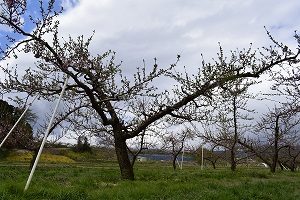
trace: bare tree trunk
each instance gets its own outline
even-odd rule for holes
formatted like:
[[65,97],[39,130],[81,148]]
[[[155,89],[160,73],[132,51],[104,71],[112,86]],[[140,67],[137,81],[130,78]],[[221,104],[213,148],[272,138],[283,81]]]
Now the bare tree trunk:
[[144,141],[145,143],[144,139],[146,130],[144,130],[141,138],[139,150],[136,152],[131,151],[129,147],[127,147],[128,152],[132,155],[132,159],[131,164],[133,168],[136,161],[138,156],[142,151],[144,148]]
[[128,152],[132,157],[131,163],[132,167],[133,168],[138,156],[140,152],[140,150],[137,152],[136,153],[130,150],[130,149],[127,145],[127,150]]
[[174,155],[173,158],[172,163],[174,171],[175,169],[176,171],[176,162],[177,156]]
[[121,173],[121,178],[124,179],[130,180],[134,180],[134,176],[133,167],[130,161],[127,150],[126,140],[122,138],[115,137],[115,149],[118,162]]
[[211,162],[213,166],[213,169],[216,169],[216,162],[211,161],[213,162]]
[[295,172],[297,168],[297,161],[296,163],[297,158],[300,153],[299,151],[298,154],[292,158],[291,163],[290,171],[291,170],[293,172]]
[[289,150],[288,150],[290,158],[291,156],[290,166],[289,164],[289,169],[293,172],[295,172],[297,167],[297,162],[296,164],[297,158],[300,154],[300,151],[299,151],[295,154],[293,155],[291,151],[291,149],[292,151],[291,146],[289,146]]
[[293,159],[291,163],[291,167],[290,168],[291,172],[295,172],[296,170],[296,163],[294,159]]
[[279,139],[279,121],[280,115],[277,115],[276,118],[275,130],[274,137],[274,152],[272,160],[271,171],[273,173],[275,173],[278,160],[279,154],[279,149],[278,145]]
[[177,166],[176,165],[176,161],[177,159],[179,154],[182,150],[183,144],[182,146],[178,152],[175,152],[173,148],[173,154],[172,152],[173,158],[172,162],[173,168],[175,171]]
[[138,155],[134,154],[133,156],[132,154],[132,161],[131,164],[133,168],[134,165]]
[[231,170],[234,171],[236,170],[236,166],[235,153],[235,149],[231,149],[230,151],[231,155]]
[[214,170],[215,168],[216,170],[216,163],[217,161],[216,160],[212,160],[208,158],[203,158],[208,161],[212,164]]
[[233,112],[234,128],[234,133],[233,144],[230,150],[231,154],[231,170],[234,171],[236,170],[236,145],[238,141],[238,137],[237,124],[237,111],[236,100],[236,96],[234,96],[233,101]]

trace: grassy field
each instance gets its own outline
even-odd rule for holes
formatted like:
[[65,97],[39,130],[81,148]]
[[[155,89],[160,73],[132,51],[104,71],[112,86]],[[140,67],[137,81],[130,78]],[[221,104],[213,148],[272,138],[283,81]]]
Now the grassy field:
[[300,199],[300,176],[299,172],[295,173],[287,172],[279,172],[275,174],[271,174],[265,169],[240,169],[236,172],[232,172],[228,169],[219,169],[215,170],[209,169],[200,170],[199,166],[184,166],[184,170],[173,171],[169,163],[138,163],[135,167],[136,181],[124,181],[119,179],[119,171],[116,162],[106,162],[95,164],[83,164],[78,163],[65,165],[61,164],[42,164],[38,166],[31,185],[28,191],[24,193],[23,191],[29,172],[28,166],[23,164],[16,164],[0,162],[0,199],[7,200],[13,199],[17,200],[28,199],[32,200],[53,199],[57,200],[112,199],[181,199],[199,199],[203,200],[210,199],[220,199],[224,200],[229,199],[267,199],[274,200]]

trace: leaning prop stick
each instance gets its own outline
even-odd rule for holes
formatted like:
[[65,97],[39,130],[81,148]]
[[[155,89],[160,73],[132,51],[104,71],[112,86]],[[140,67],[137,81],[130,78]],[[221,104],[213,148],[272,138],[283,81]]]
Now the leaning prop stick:
[[58,108],[60,102],[64,93],[65,89],[66,88],[69,77],[67,76],[64,83],[63,87],[58,100],[55,107],[53,112],[48,126],[44,137],[42,143],[40,147],[36,158],[33,166],[31,170],[31,172],[29,176],[25,187],[24,190],[25,191],[27,190],[29,186],[36,168],[37,165],[42,152],[43,148],[45,144],[51,128],[53,122],[55,117],[56,112]]
[[3,140],[0,145],[0,149],[2,146],[10,135],[21,120],[29,108],[37,98],[39,96],[37,95],[32,101],[32,102],[28,104],[28,105],[19,118],[9,132]]

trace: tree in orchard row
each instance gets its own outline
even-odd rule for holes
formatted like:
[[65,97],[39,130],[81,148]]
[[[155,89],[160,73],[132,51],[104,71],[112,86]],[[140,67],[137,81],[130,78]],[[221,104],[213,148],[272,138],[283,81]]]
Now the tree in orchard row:
[[[269,97],[278,96],[282,97],[274,108],[269,109],[267,113],[262,116],[260,121],[255,126],[255,134],[258,135],[257,139],[253,138],[244,139],[240,138],[239,143],[249,151],[253,153],[269,166],[271,172],[275,172],[278,165],[283,168],[284,166],[294,171],[299,163],[300,151],[300,135],[299,129],[300,121],[299,117],[300,111],[300,105],[299,101],[300,93],[300,69],[299,65],[295,65],[292,67],[287,67],[283,65],[278,67],[278,69],[271,71],[271,75],[273,82],[271,89],[273,90],[272,94],[268,94]],[[298,47],[299,49],[300,40],[299,36],[295,33],[295,38],[298,42]],[[283,46],[283,45],[272,39],[278,45]]]
[[180,166],[178,159],[180,154],[181,154],[183,160],[184,150],[188,150],[188,141],[194,138],[193,132],[188,128],[186,126],[186,128],[182,130],[170,131],[161,131],[159,135],[160,135],[162,144],[162,149],[166,150],[164,151],[169,151],[172,157],[172,165],[174,170],[176,170],[177,163],[178,165],[179,163],[179,167],[182,168],[182,162]]
[[[211,118],[208,123],[204,124],[204,133],[200,136],[209,143],[213,143],[214,146],[221,146],[230,152],[230,158],[231,170],[235,172],[238,162],[237,155],[239,148],[238,142],[243,135],[248,131],[250,126],[248,121],[251,120],[248,114],[254,111],[247,108],[248,99],[253,98],[247,91],[250,86],[255,84],[255,82],[247,80],[236,80],[230,83],[227,83],[221,87],[220,95],[215,98],[214,102],[216,107],[211,113]],[[240,156],[239,161],[244,160]]]
[[[134,176],[133,168],[128,155],[126,140],[137,136],[144,131],[147,127],[169,115],[177,118],[183,113],[196,105],[204,108],[205,104],[221,86],[239,79],[250,78],[257,78],[277,65],[290,64],[296,62],[299,52],[294,52],[277,44],[262,51],[240,51],[232,52],[230,59],[220,55],[213,63],[203,62],[194,75],[186,73],[179,73],[175,69],[180,56],[177,56],[176,62],[168,67],[164,68],[159,67],[156,58],[153,66],[149,68],[145,66],[138,68],[132,77],[125,77],[121,65],[115,63],[115,53],[110,51],[95,56],[90,53],[89,48],[92,37],[85,40],[83,36],[61,40],[59,34],[59,22],[56,17],[60,14],[54,10],[55,0],[50,0],[45,6],[44,1],[40,1],[40,15],[29,16],[25,0],[21,0],[12,6],[4,2],[0,4],[2,11],[0,15],[0,24],[12,30],[7,35],[9,44],[1,47],[2,60],[12,57],[17,59],[18,53],[28,53],[28,57],[33,55],[36,59],[36,65],[34,69],[27,68],[21,76],[10,66],[1,67],[7,78],[1,82],[1,87],[8,92],[12,90],[34,94],[39,94],[42,99],[53,100],[55,94],[60,93],[64,77],[70,77],[63,101],[74,108],[78,106],[81,113],[87,111],[93,113],[100,125],[112,133],[116,154],[120,169],[122,178],[133,180]],[[165,88],[157,88],[153,82],[160,78],[171,78],[177,82],[177,86],[171,91],[160,92]],[[33,29],[28,31],[24,28],[26,23],[30,23],[34,25]],[[141,106],[146,103],[145,109],[137,110],[132,114],[132,109]]]
[[255,134],[259,137],[255,138],[239,138],[238,141],[245,149],[248,152],[252,153],[265,163],[267,164],[273,174],[274,173],[279,163],[280,165],[285,164],[293,171],[297,165],[297,159],[300,154],[299,144],[300,140],[299,129],[300,121],[299,117],[300,111],[299,107],[291,105],[285,105],[285,107],[275,108],[264,115],[258,123],[254,126]]

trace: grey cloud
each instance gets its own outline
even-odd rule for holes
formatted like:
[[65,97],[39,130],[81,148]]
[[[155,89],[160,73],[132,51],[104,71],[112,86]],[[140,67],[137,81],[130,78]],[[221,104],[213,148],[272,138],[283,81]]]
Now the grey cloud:
[[[175,61],[177,54],[182,54],[180,65],[199,66],[201,60],[199,54],[203,53],[206,59],[214,58],[218,48],[218,41],[222,44],[225,50],[247,47],[253,41],[255,48],[269,43],[263,26],[271,29],[272,33],[285,41],[291,42],[291,36],[298,25],[295,19],[299,14],[300,2],[296,1],[285,2],[277,0],[233,0],[229,1],[215,0],[191,0],[187,1],[177,0],[124,0],[120,1],[112,0],[86,1],[65,0],[62,2],[70,8],[60,16],[60,35],[66,37],[70,35],[74,37],[79,35],[90,36],[94,29],[96,32],[90,50],[95,54],[111,49],[117,52],[117,58],[123,61],[129,73],[142,64],[142,58],[151,63],[155,56],[163,66]],[[21,68],[33,65],[33,58],[29,58],[23,54],[18,62]],[[69,7],[77,2],[74,8]]]
[[[277,24],[295,24],[284,27],[290,31],[296,27],[295,22],[291,22],[290,17],[296,15],[296,8],[298,3],[293,4],[277,1],[234,1],[224,3],[224,1],[197,1],[193,0],[185,2],[181,1],[138,1],[128,0],[124,1],[108,0],[98,4],[86,1],[81,2],[75,9],[68,12],[62,19],[62,28],[64,33],[71,33],[72,35],[83,34],[91,34],[92,29],[96,31],[93,46],[93,51],[96,52],[112,49],[118,52],[122,60],[131,60],[151,57],[155,56],[168,59],[178,53],[197,54],[204,52],[208,57],[212,57],[217,48],[217,42],[221,42],[226,48],[231,49],[237,47],[246,47],[251,41],[260,46],[264,44],[268,41],[262,26],[272,27]],[[80,17],[80,21],[75,19]],[[192,58],[197,56],[190,55]],[[81,21],[85,23],[77,23]]]

